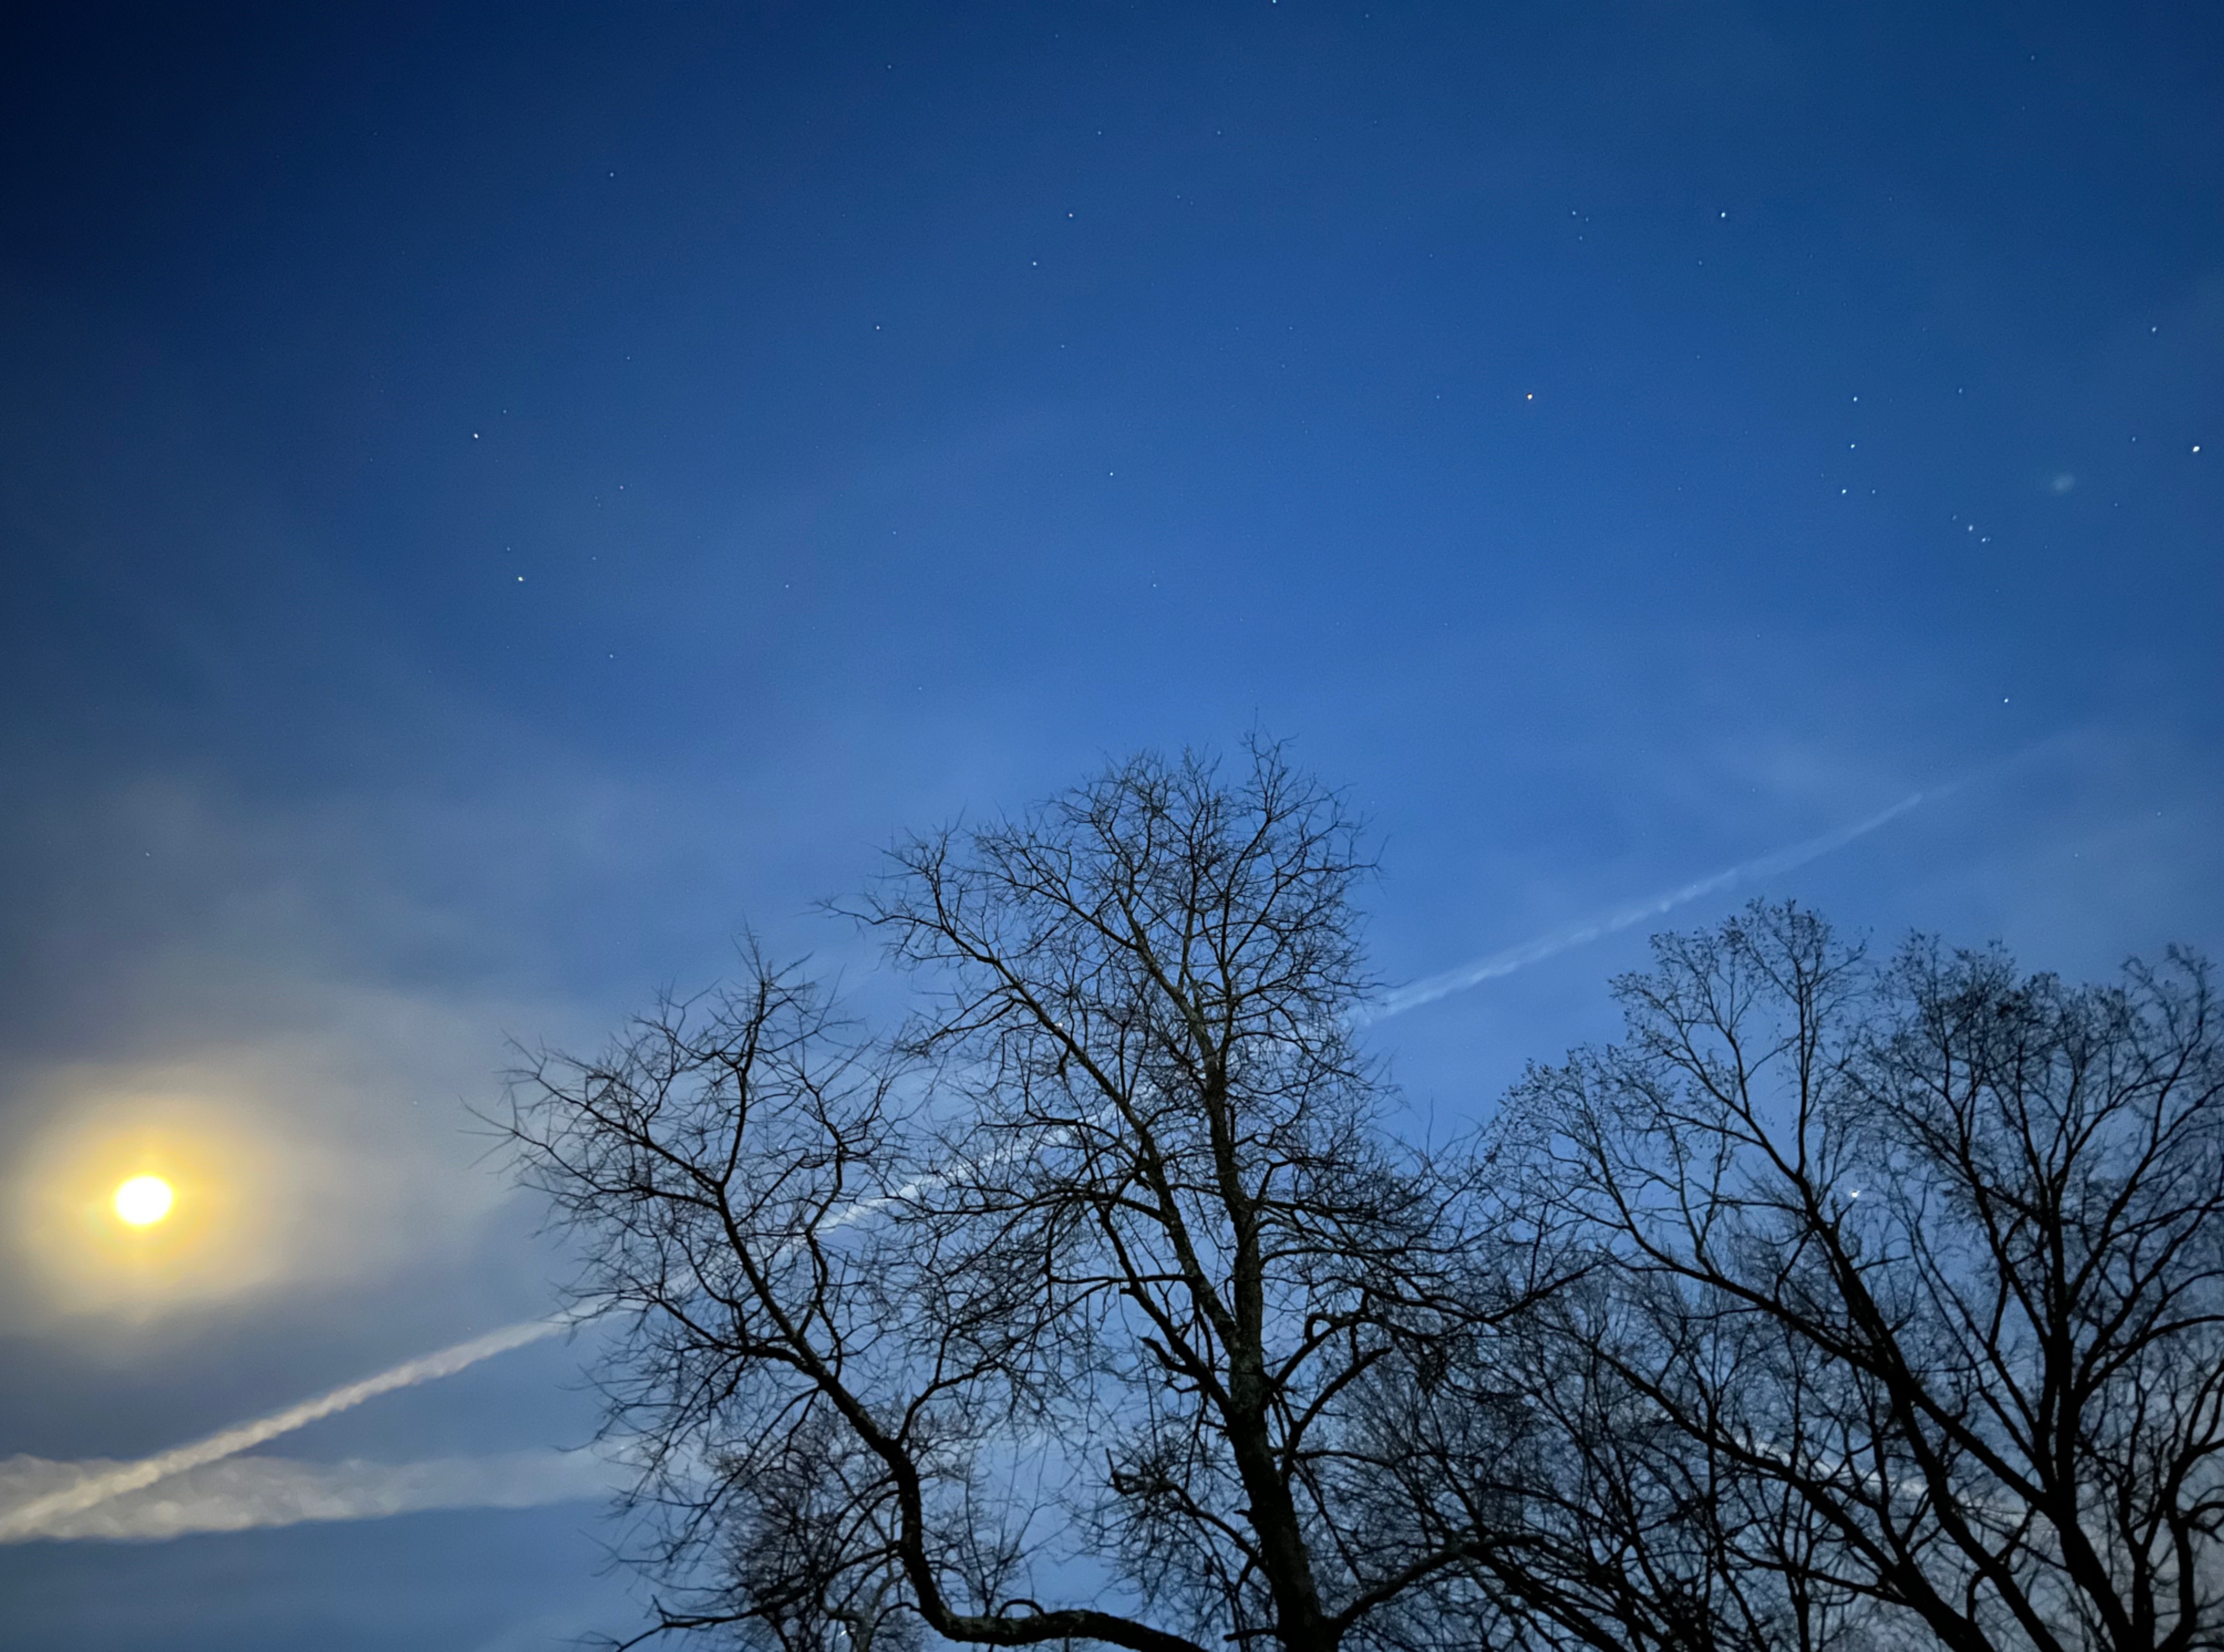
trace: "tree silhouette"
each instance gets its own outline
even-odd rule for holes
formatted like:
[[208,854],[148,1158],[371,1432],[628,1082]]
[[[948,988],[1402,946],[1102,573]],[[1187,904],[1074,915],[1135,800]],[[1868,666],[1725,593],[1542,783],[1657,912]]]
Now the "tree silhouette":
[[1918,940],[1881,971],[1796,906],[1755,906],[1715,933],[1657,939],[1655,970],[1619,981],[1627,1041],[1529,1075],[1505,1122],[1526,1162],[1514,1201],[1533,1227],[1592,1260],[1593,1275],[1527,1318],[1522,1334],[1585,1374],[1577,1391],[1595,1422],[1565,1430],[1570,1441],[1616,1437],[1627,1459],[1570,1500],[1576,1526],[1599,1533],[1627,1527],[1615,1508],[1677,1489],[1704,1500],[1715,1605],[1771,1644],[1927,1638],[1955,1649],[2188,1652],[2224,1645],[2219,1546],[2224,1512],[2224,1081],[2206,967],[2182,952],[2110,987],[2070,988],[1990,952],[1949,953]]
[[1349,893],[1368,865],[1338,800],[1261,745],[1233,785],[1206,761],[1137,759],[1017,821],[910,840],[855,915],[922,976],[926,1009],[895,1038],[873,1043],[837,1025],[817,987],[761,963],[740,989],[664,1008],[599,1061],[545,1057],[517,1079],[513,1125],[529,1176],[584,1242],[583,1304],[629,1316],[608,1383],[616,1430],[641,1453],[641,1507],[658,1516],[654,1562],[698,1586],[660,1626],[730,1626],[758,1644],[833,1649],[926,1630],[974,1645],[1095,1641],[1148,1652],[1193,1652],[1212,1644],[1473,1646],[1502,1603],[1475,1570],[1478,1531],[1411,1517],[1403,1453],[1380,1437],[1387,1394],[1421,1390],[1452,1339],[1512,1312],[1529,1289],[1483,1231],[1479,1164],[1415,1151],[1381,1127],[1387,1087],[1346,1029],[1368,991]]

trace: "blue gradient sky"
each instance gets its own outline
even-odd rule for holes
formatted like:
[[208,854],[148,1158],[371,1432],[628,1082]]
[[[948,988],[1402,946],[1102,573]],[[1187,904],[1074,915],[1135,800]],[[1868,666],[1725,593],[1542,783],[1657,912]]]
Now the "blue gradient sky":
[[[1386,979],[1421,979],[1873,816],[1919,790],[1924,804],[1826,857],[1691,901],[1675,921],[1707,923],[1753,892],[1798,895],[1885,943],[1918,925],[2080,975],[2170,943],[2223,942],[2224,16],[2206,7],[1244,4],[45,9],[0,34],[0,1468],[147,1454],[548,1307],[553,1260],[464,1113],[492,1099],[507,1038],[588,1044],[661,985],[713,979],[743,924],[891,1002],[868,950],[811,904],[859,883],[897,829],[1027,802],[1135,747],[1285,736],[1374,819],[1385,858],[1370,932]],[[0,1546],[13,1646],[512,1649],[629,1621],[591,1499],[134,1540]],[[224,1143],[253,1242],[186,1291],[122,1284],[58,1252],[41,1178],[144,1115]],[[1644,956],[1639,923],[1377,1025],[1418,1113],[1478,1116],[1525,1060],[1613,1030],[1603,982]],[[319,1466],[483,1459],[585,1440],[579,1347],[547,1343],[368,1404],[262,1450]]]

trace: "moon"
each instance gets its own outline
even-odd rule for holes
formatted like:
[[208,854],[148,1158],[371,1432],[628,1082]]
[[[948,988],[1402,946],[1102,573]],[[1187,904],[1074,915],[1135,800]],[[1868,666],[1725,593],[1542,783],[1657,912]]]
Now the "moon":
[[126,1179],[116,1190],[112,1202],[117,1216],[128,1225],[144,1227],[161,1220],[171,1211],[174,1195],[169,1183],[158,1176],[142,1175]]

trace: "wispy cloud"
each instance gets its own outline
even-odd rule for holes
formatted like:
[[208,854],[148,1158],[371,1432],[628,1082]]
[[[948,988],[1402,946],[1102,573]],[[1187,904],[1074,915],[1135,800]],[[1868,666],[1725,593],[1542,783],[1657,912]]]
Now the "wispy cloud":
[[145,1459],[100,1465],[0,1512],[0,1543],[60,1534],[58,1529],[97,1507],[176,1477],[238,1456],[259,1445],[387,1393],[448,1376],[496,1355],[556,1334],[575,1322],[567,1316],[516,1323],[409,1360],[268,1416]]
[[531,1507],[606,1496],[619,1484],[610,1463],[591,1453],[540,1449],[470,1458],[389,1464],[350,1460],[324,1464],[259,1456],[240,1456],[176,1472],[126,1491],[106,1491],[88,1504],[71,1496],[84,1485],[112,1486],[138,1465],[101,1461],[64,1462],[21,1456],[0,1460],[0,1505],[15,1503],[0,1542],[95,1539],[151,1541],[316,1522],[371,1519],[438,1509]]
[[1732,867],[1646,899],[1620,906],[1591,919],[1551,932],[1389,992],[1352,1018],[1359,1025],[1367,1025],[1412,1010],[1661,915],[1703,897],[1787,871],[1848,845],[1913,810],[1932,793],[1918,792],[1863,820]]

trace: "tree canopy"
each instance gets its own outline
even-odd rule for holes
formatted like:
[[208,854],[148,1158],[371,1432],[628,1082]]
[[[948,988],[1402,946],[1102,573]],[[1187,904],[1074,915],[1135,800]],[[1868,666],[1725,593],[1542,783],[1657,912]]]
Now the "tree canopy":
[[932,1637],[989,1647],[1092,1643],[1155,1652],[1263,1644],[1289,1649],[1821,1647],[1925,1636],[1948,1647],[2189,1651],[2217,1646],[2224,1347],[2224,1113],[2206,973],[2187,955],[2101,990],[2019,976],[2004,957],[1915,945],[1880,969],[1799,908],[1757,906],[1715,934],[1660,938],[1653,972],[1620,981],[1629,1037],[1530,1073],[1483,1131],[1447,1147],[1402,1138],[1386,1072],[1352,1031],[1371,994],[1353,894],[1370,864],[1341,799],[1259,744],[1231,778],[1208,760],[1140,757],[1020,817],[906,840],[850,915],[919,985],[913,1018],[878,1036],[844,1020],[824,987],[753,954],[739,983],[660,1006],[596,1057],[543,1054],[515,1076],[509,1120],[524,1170],[578,1245],[578,1304],[617,1327],[603,1375],[613,1439],[635,1464],[644,1559],[668,1589],[648,1633],[696,1630],[785,1652],[885,1652]]

